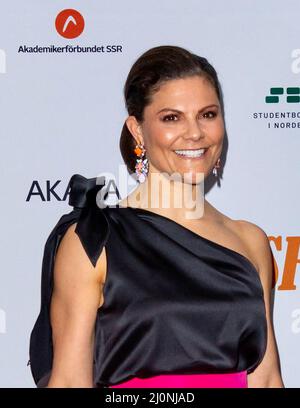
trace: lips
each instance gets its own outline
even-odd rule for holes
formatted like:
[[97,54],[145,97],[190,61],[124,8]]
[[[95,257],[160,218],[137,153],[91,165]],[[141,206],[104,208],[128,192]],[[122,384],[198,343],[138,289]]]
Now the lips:
[[198,149],[178,149],[174,151],[176,155],[182,158],[189,158],[187,159],[196,158],[202,158],[205,154],[208,148],[200,148]]

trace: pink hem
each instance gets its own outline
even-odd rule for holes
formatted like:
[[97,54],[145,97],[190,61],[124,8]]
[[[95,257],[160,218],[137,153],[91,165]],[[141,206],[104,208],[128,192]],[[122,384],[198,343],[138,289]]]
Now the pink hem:
[[108,386],[111,388],[247,388],[247,372],[245,371],[236,373],[216,374],[188,374],[178,375],[174,374],[168,375],[161,375],[145,378],[135,377],[129,380],[116,385]]

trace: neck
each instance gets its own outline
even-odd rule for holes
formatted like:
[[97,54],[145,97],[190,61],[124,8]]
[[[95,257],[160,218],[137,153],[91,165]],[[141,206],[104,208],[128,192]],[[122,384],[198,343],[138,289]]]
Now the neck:
[[185,180],[181,177],[171,177],[159,172],[149,172],[145,182],[139,185],[135,191],[131,194],[129,206],[143,208],[163,215],[170,216],[174,219],[181,220],[198,219],[204,216],[205,207],[207,205],[204,194],[204,182],[203,180],[194,184]]

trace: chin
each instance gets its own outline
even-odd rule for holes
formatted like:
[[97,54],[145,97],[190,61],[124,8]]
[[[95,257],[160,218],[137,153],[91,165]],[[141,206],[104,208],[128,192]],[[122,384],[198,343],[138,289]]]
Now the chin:
[[205,173],[203,172],[190,172],[188,173],[183,173],[183,177],[182,181],[187,184],[191,184],[195,185],[203,183],[205,177]]

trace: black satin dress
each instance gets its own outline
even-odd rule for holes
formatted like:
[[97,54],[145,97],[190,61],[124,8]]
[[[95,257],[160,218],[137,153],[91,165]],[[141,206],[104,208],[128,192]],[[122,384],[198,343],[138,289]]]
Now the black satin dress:
[[89,258],[94,266],[104,246],[106,250],[107,268],[104,290],[104,303],[98,311],[95,325],[94,380],[95,387],[105,387],[121,383],[134,377],[143,378],[161,374],[192,374],[233,373],[246,370],[248,374],[256,368],[265,354],[267,341],[267,325],[263,290],[258,272],[249,259],[235,251],[202,237],[168,218],[145,209],[114,207],[99,208],[96,203],[96,195],[102,186],[96,184],[96,178],[88,179],[75,174],[70,181],[69,204],[74,207],[73,211],[62,216],[52,231],[45,245],[42,270],[41,310],[30,336],[30,366],[35,383],[39,386],[45,386],[51,372],[53,355],[51,326],[49,314],[53,283],[53,269],[56,252],[60,241],[67,229],[72,223],[77,222],[76,231]]

